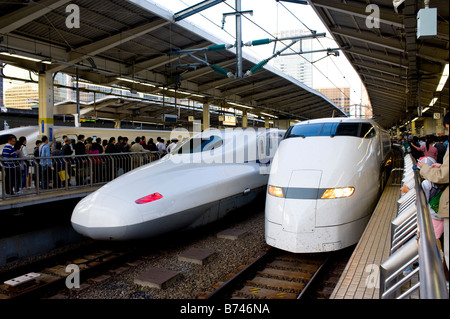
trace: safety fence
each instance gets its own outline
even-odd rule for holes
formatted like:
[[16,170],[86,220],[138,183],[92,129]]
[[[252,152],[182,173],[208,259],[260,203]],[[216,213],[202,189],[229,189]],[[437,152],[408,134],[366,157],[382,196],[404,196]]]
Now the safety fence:
[[99,185],[104,184],[123,174],[143,165],[147,164],[160,158],[159,152],[132,152],[128,153],[100,154],[36,157],[18,158],[13,160],[0,157],[2,199],[5,200],[16,197],[42,193],[65,189],[66,190],[81,187]]
[[408,187],[409,191],[401,195],[398,201],[398,214],[391,224],[391,247],[390,256],[380,265],[380,299],[406,299],[414,293],[418,293],[420,299],[448,299],[448,291],[442,261],[434,231],[430,213],[424,192],[421,185],[422,179],[418,171],[412,168],[417,163],[409,153],[404,158],[404,164],[402,184]]

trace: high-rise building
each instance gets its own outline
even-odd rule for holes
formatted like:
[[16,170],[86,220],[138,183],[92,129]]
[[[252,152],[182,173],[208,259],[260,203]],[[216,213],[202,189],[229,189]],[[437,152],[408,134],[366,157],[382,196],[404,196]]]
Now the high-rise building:
[[[279,56],[272,60],[272,65],[276,67],[285,73],[300,81],[309,87],[313,87],[313,67],[311,63],[312,61],[312,53],[306,53],[301,55],[295,54],[293,55]],[[311,34],[309,31],[298,29],[293,30],[284,30],[274,34],[278,38],[285,38]],[[310,39],[300,41],[291,48],[297,52],[304,52],[312,50],[312,40]],[[286,45],[290,43],[290,39],[289,40],[283,41]],[[277,44],[281,50],[284,46],[281,44]],[[292,53],[291,49],[283,52],[286,53]]]
[[331,88],[317,88],[316,90],[324,95],[335,104],[348,115],[350,112],[350,87],[344,87],[338,88],[335,87]]
[[5,91],[4,106],[8,108],[26,109],[30,109],[33,104],[34,106],[39,98],[39,94],[37,85],[33,83],[28,83],[30,84],[20,85],[9,88]]

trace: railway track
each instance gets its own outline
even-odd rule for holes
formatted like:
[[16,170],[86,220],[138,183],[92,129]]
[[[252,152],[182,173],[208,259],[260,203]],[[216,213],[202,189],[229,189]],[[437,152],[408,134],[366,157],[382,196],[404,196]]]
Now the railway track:
[[[103,245],[94,244],[55,257],[6,272],[0,274],[0,299],[42,298],[47,298],[59,290],[65,288],[69,285],[83,284],[91,280],[100,280],[106,276],[108,269],[114,271],[114,265],[122,265],[128,260],[132,260],[138,250],[134,247],[120,246],[110,247]],[[31,269],[34,279],[16,283],[22,279],[24,275],[29,274]],[[83,281],[77,281],[76,276]],[[10,281],[9,285],[4,282]]]
[[331,293],[343,269],[350,254],[346,251],[339,253],[299,254],[289,253],[274,248],[270,248],[247,265],[239,267],[238,272],[229,276],[229,280],[215,285],[217,289],[211,293],[204,295],[205,299],[287,299],[327,299]]

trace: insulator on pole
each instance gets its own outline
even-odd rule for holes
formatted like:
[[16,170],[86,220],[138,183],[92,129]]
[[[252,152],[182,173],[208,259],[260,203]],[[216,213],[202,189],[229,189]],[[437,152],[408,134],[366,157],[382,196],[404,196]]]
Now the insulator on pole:
[[252,46],[263,45],[268,44],[272,42],[272,40],[268,38],[264,39],[262,39],[250,41],[244,44],[247,46]]
[[234,74],[231,72],[219,66],[215,65],[210,65],[211,68],[216,72],[230,78],[234,77]]
[[254,66],[244,74],[247,76],[250,76],[257,72],[257,71],[263,67],[268,63],[268,59],[265,59]]
[[229,49],[233,47],[233,45],[231,44],[220,44],[218,45],[212,45],[207,48],[208,51],[220,51]]

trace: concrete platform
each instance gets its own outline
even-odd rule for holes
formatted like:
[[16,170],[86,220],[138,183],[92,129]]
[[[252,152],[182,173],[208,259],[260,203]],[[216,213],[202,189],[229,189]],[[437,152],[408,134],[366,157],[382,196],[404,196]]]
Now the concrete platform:
[[178,257],[178,261],[183,261],[197,264],[201,265],[205,265],[207,263],[214,257],[215,253],[214,251],[208,249],[198,248],[191,248],[181,253]]
[[40,204],[57,201],[76,198],[82,198],[99,189],[102,185],[96,185],[92,186],[83,186],[66,190],[67,189],[61,189],[49,191],[43,191],[39,194],[27,194],[19,196],[9,197],[5,199],[0,199],[0,211],[9,209],[18,208]]
[[146,286],[151,288],[164,289],[171,284],[176,281],[178,277],[181,273],[163,268],[156,267],[148,270],[144,272],[139,275],[134,279],[134,283],[142,286]]
[[400,196],[400,189],[399,185],[392,185],[392,177],[388,182],[365,230],[339,280],[329,299],[379,299],[378,274],[380,264],[389,256],[390,246],[390,228],[391,222],[397,214],[397,201]]
[[230,228],[218,233],[217,236],[217,238],[227,239],[232,240],[236,240],[244,236],[247,232],[247,231],[239,229]]

